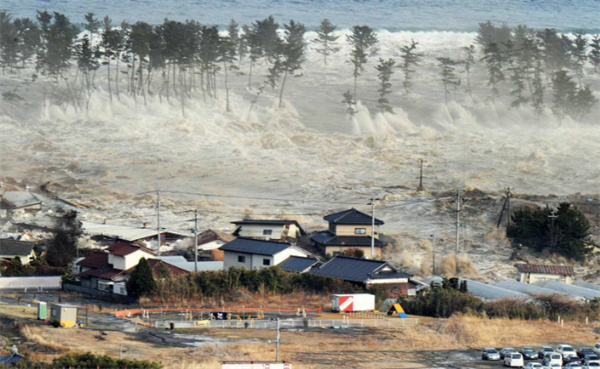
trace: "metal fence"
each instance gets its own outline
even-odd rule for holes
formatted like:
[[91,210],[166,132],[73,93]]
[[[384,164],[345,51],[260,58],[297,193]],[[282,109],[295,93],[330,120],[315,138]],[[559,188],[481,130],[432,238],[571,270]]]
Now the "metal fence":
[[[418,318],[399,318],[395,319],[353,319],[331,320],[295,319],[284,319],[280,320],[280,327],[284,329],[311,328],[346,328],[369,327],[389,328],[402,327],[412,327],[418,324]],[[150,321],[151,326],[158,328],[171,328],[175,329],[190,328],[243,328],[266,329],[276,329],[277,324],[276,320],[241,320],[235,319],[233,320],[168,321],[164,320]]]

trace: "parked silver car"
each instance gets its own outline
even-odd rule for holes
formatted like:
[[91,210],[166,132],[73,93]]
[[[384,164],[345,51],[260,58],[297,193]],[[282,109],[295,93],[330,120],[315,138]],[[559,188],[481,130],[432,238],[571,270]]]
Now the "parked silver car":
[[484,348],[482,352],[482,360],[500,360],[500,353],[494,348]]

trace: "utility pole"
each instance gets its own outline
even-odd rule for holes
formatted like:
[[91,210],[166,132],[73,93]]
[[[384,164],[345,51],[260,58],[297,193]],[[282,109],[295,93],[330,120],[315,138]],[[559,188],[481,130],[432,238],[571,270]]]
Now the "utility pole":
[[556,211],[554,210],[553,209],[548,217],[551,218],[551,222],[550,237],[551,238],[550,243],[550,248],[553,253],[555,251],[554,240],[554,221],[558,216]]
[[195,273],[198,273],[198,248],[197,250],[198,244],[198,222],[197,209],[195,209],[194,212],[194,264],[194,269]]
[[423,191],[424,190],[423,183],[423,165],[424,161],[423,159],[419,159],[420,171],[419,180],[419,184],[417,190],[419,192]]
[[161,246],[160,238],[160,195],[159,190],[156,191],[157,195],[157,251],[159,257],[160,255],[160,244]]
[[507,187],[506,189],[507,193],[506,192],[507,206],[507,218],[506,225],[507,229],[509,228],[511,219],[510,216],[510,204],[511,192],[512,188],[511,187]]
[[435,240],[435,236],[434,234],[430,235],[430,236],[432,243],[432,276],[435,276],[436,274],[436,255]]
[[276,319],[276,327],[277,331],[276,336],[276,363],[279,363],[279,358],[280,340],[280,320],[278,316]]
[[374,250],[375,236],[374,238],[375,230],[375,218],[374,211],[375,201],[379,200],[379,198],[375,198],[373,195],[371,198],[371,202],[366,205],[371,205],[372,207],[372,220],[371,241],[371,260],[374,260]]
[[458,278],[459,274],[459,266],[458,255],[460,240],[460,222],[461,200],[461,190],[457,188],[456,199],[457,206],[456,215],[456,234],[455,257],[455,269],[456,275]]

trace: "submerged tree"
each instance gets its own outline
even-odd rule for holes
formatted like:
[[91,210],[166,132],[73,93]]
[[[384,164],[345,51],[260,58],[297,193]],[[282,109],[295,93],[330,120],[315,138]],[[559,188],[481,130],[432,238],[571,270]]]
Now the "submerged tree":
[[14,68],[18,60],[19,41],[18,36],[18,30],[9,14],[4,11],[0,11],[0,60],[2,67],[2,71],[4,74],[7,67],[11,69]]
[[471,77],[471,70],[476,61],[474,56],[475,52],[475,45],[468,45],[470,46],[463,47],[464,59],[461,61],[464,66],[467,78],[466,91],[472,98]]
[[600,65],[600,34],[599,36],[598,34],[593,36],[589,44],[590,50],[588,57],[591,63],[594,67],[594,72],[598,72]]
[[402,60],[401,68],[403,73],[403,81],[404,93],[408,94],[410,87],[412,87],[412,78],[415,71],[414,68],[419,65],[419,64],[423,55],[424,54],[416,52],[416,50],[418,43],[411,39],[411,44],[407,46],[402,46],[400,49],[400,56]]
[[60,217],[56,219],[55,234],[48,245],[46,253],[46,259],[50,266],[65,267],[77,256],[77,244],[79,236],[82,234],[82,224],[77,218],[77,212],[72,210],[66,212]]
[[548,249],[550,252],[560,254],[578,260],[584,260],[591,251],[592,242],[590,238],[590,224],[584,214],[575,207],[567,203],[561,203],[555,211],[548,207],[532,209],[526,208],[518,210],[511,216],[512,222],[507,229],[507,236],[514,242],[533,249],[538,252]]
[[456,89],[460,85],[460,81],[457,77],[455,73],[455,67],[458,62],[450,58],[444,57],[438,57],[437,59],[439,63],[441,69],[440,74],[444,90],[445,103],[448,104],[448,97],[451,91]]
[[391,77],[393,73],[393,68],[396,62],[391,58],[387,60],[380,58],[379,63],[376,67],[380,84],[380,86],[378,90],[379,94],[378,105],[382,113],[387,112],[394,112],[387,97],[391,93],[391,89],[392,85],[390,82]]
[[334,34],[337,26],[333,24],[327,19],[323,19],[320,24],[318,29],[316,30],[317,38],[311,40],[319,45],[314,50],[323,55],[324,66],[327,66],[327,57],[332,54],[337,52],[341,49],[336,46],[336,42],[340,36]]
[[283,104],[283,92],[288,75],[292,74],[301,68],[302,64],[305,60],[306,44],[304,37],[306,30],[304,25],[290,20],[290,22],[284,25],[285,32],[282,44],[281,45],[281,62],[280,67],[283,73],[279,98],[279,107],[281,108]]
[[347,41],[352,47],[350,55],[350,61],[353,65],[354,89],[353,98],[356,102],[357,90],[357,79],[364,70],[364,65],[368,62],[368,58],[376,54],[377,50],[378,40],[376,35],[371,28],[365,25],[364,26],[354,25],[352,34],[347,36]]
[[499,97],[498,84],[505,79],[503,71],[503,66],[505,59],[505,57],[498,44],[496,43],[491,43],[486,45],[484,49],[484,55],[483,59],[486,64],[488,72],[488,86],[492,86],[492,98]]

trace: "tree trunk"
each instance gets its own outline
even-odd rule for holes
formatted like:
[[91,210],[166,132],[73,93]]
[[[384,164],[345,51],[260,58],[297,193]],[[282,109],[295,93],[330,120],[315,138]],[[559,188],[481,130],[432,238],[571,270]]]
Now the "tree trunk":
[[288,71],[286,67],[283,78],[280,91],[279,100],[279,108],[282,108],[283,106],[282,100],[283,94],[284,89],[287,77]]

